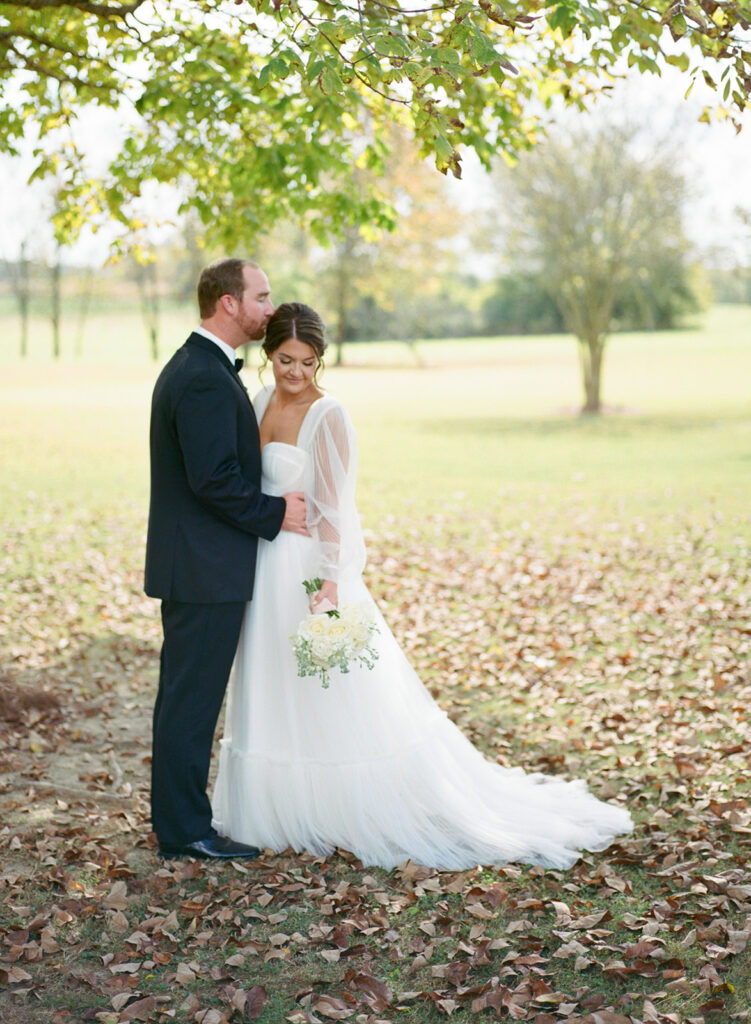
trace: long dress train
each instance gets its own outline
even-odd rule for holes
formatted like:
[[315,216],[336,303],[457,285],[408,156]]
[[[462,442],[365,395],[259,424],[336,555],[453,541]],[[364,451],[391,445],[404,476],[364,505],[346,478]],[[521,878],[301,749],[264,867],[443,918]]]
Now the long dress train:
[[[457,870],[512,861],[562,868],[570,866],[584,850],[600,850],[633,827],[629,812],[590,795],[585,783],[505,768],[486,759],[437,706],[408,663],[362,581],[364,546],[354,502],[356,438],[345,408],[335,399],[326,395],[310,406],[295,446],[271,441],[263,450],[263,490],[270,495],[305,490],[312,537],[283,532],[272,542],[260,541],[253,601],[248,604],[231,680],[213,804],[216,829],[234,839],[279,852],[287,847],[326,856],[339,846],[354,853],[365,864],[391,868],[407,859],[436,868]],[[289,639],[308,610],[302,580],[317,576],[337,579],[340,603],[369,602],[380,631],[373,642],[380,655],[373,670],[354,666],[348,675],[334,671],[328,690],[314,678],[299,678]],[[253,401],[261,421],[272,389],[266,388]]]

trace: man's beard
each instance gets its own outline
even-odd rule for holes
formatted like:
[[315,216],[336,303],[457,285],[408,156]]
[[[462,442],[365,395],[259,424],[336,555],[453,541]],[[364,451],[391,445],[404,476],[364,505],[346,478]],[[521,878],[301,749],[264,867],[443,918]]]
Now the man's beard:
[[266,330],[266,323],[259,325],[255,322],[251,322],[249,318],[244,318],[237,323],[248,342],[259,341],[264,338]]

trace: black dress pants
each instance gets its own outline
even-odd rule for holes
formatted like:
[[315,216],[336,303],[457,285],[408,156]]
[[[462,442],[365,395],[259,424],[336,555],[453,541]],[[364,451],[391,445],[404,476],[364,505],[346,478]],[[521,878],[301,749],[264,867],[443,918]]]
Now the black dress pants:
[[213,737],[239,638],[246,602],[203,604],[162,601],[162,617],[164,641],[161,652],[159,686],[153,716],[152,776],[151,799],[152,826],[161,844],[181,845],[215,835],[211,823],[211,805],[206,791]]

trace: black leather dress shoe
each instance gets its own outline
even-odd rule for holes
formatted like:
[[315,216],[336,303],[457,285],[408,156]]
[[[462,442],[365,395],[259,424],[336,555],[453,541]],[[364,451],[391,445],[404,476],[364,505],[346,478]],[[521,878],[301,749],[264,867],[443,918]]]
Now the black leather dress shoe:
[[160,844],[159,853],[162,858],[170,860],[190,858],[213,859],[252,859],[258,857],[261,852],[258,848],[237,842],[223,836],[213,836],[208,838],[177,846],[166,844]]

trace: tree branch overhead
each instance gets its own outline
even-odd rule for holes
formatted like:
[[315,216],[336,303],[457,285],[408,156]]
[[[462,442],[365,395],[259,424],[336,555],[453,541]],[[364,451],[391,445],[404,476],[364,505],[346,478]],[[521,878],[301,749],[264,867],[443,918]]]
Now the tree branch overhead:
[[737,0],[662,3],[522,0],[455,0],[405,7],[379,0],[365,4],[348,0],[249,0],[229,6],[221,0],[153,1],[144,19],[133,19],[146,1],[46,0],[0,0],[0,149],[11,151],[30,123],[49,141],[60,119],[92,102],[117,109],[126,101],[141,119],[101,181],[88,181],[80,161],[69,160],[64,194],[123,219],[125,206],[146,180],[187,183],[191,203],[219,236],[231,210],[243,210],[239,230],[249,238],[280,216],[311,217],[312,230],[323,240],[347,223],[389,224],[390,214],[377,190],[354,197],[348,183],[353,163],[376,170],[387,151],[388,130],[396,121],[415,139],[419,158],[431,158],[440,172],[460,177],[462,152],[472,148],[486,166],[501,152],[512,158],[529,147],[540,132],[538,112],[558,100],[580,107],[619,74],[624,63],[657,74],[665,61],[685,72],[687,88],[698,78],[714,87],[719,114],[741,127],[751,89],[751,48],[748,7]]

